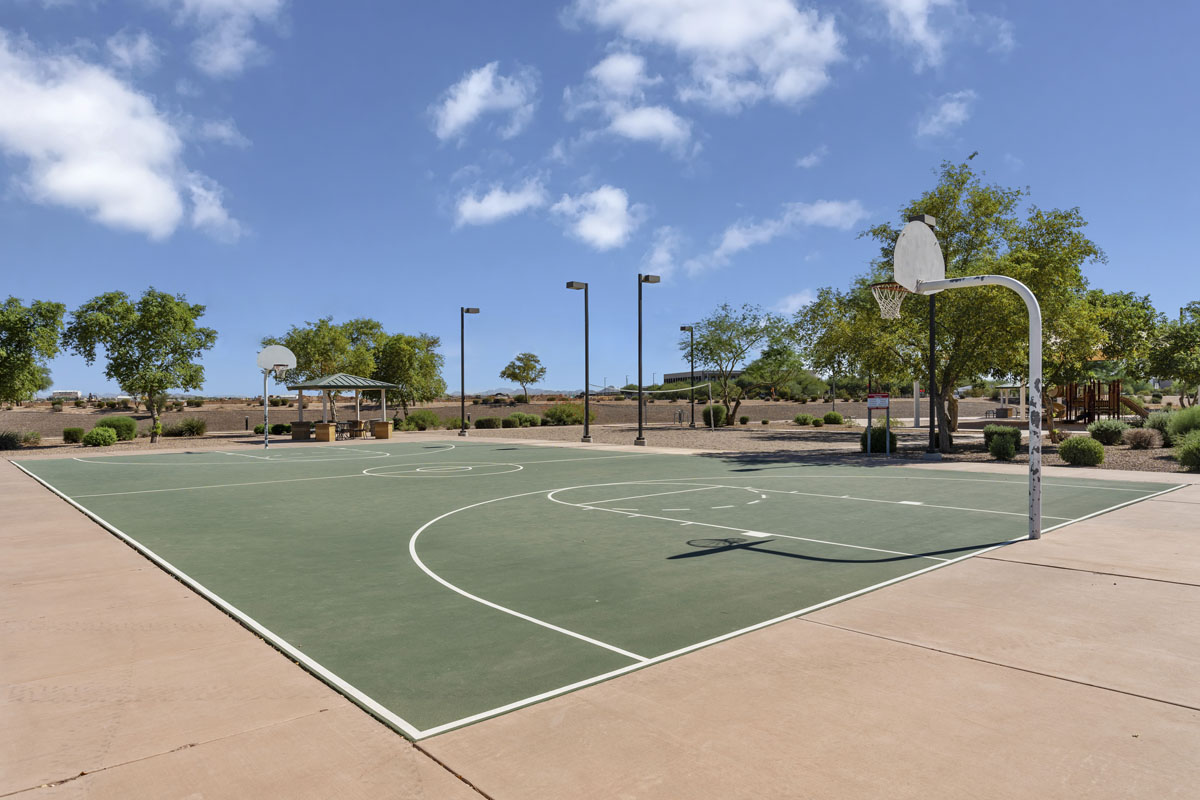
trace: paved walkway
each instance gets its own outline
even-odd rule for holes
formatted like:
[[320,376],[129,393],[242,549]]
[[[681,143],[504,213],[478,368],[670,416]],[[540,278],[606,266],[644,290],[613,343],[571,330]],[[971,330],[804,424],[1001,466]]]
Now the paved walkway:
[[[1194,798],[1200,755],[1200,484],[1176,491],[977,558],[584,690],[413,745],[385,728],[6,462],[0,462],[0,587],[0,685],[0,797],[175,798],[836,798]],[[1200,476],[1146,475],[1145,479],[1200,483]],[[1133,480],[1140,476],[1105,471],[1096,477]],[[1046,474],[1081,476],[1086,471],[1050,468]]]

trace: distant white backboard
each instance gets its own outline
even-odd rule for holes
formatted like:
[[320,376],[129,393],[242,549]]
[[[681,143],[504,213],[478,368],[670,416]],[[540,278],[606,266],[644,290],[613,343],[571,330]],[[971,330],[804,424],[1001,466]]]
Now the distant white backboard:
[[[902,229],[894,250],[893,261],[895,282],[916,293],[918,282],[945,279],[945,266],[940,246],[932,229],[922,221],[911,221]],[[928,295],[936,292],[921,292]]]
[[289,348],[279,345],[270,345],[263,349],[257,356],[257,364],[261,370],[269,370],[281,368],[287,371],[296,367],[296,357]]

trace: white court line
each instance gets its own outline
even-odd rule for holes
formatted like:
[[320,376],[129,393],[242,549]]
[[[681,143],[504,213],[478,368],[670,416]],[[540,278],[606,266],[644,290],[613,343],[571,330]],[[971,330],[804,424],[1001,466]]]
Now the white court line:
[[76,495],[77,499],[100,497],[172,492],[222,488],[233,488],[246,486],[335,479],[341,478],[364,477],[363,472],[345,475],[323,476],[248,482],[225,484],[153,489]]
[[421,730],[382,705],[320,664],[251,617],[216,594],[135,539],[78,503],[41,478],[13,461],[15,466],[104,528],[126,542],[216,606],[256,633],[326,683],[380,719],[415,739],[421,737]]
[[[1028,486],[1027,476],[1014,480],[930,477],[919,476],[870,474],[862,475],[821,475],[805,473],[803,474],[781,474],[746,476],[746,479],[804,478],[806,480],[834,480],[855,479],[933,481],[944,483],[955,482],[976,482],[1010,484],[1018,486]],[[1131,488],[1067,484],[1043,481],[1042,485],[1063,488],[1076,488],[1111,491],[1140,492],[1144,490]],[[827,466],[816,462],[799,464],[784,469],[795,469]],[[892,464],[897,468],[906,468],[901,464]],[[652,481],[671,480],[669,479],[652,479]],[[712,478],[694,478],[699,480]],[[1109,480],[1101,478],[1095,480]],[[726,479],[734,476],[725,476]]]
[[632,499],[638,499],[692,492],[701,491],[717,488],[724,488],[717,485],[712,485],[680,490],[665,492],[622,497],[609,499],[602,499],[590,501],[583,501],[578,505],[593,505],[599,503],[606,503],[617,502]]
[[[918,506],[922,508],[929,508],[1001,515],[1028,517],[1028,512],[1016,512],[960,507],[910,501],[899,501],[870,498],[856,497],[849,495],[834,495],[797,491],[760,489],[759,491],[780,494],[855,501],[873,503],[913,506]],[[1044,519],[1070,520],[1070,518],[1043,515]]]
[[[555,495],[560,492],[581,488],[594,488],[604,486],[615,486],[628,485],[635,482],[620,482],[611,484],[597,484],[581,487],[571,487],[549,491],[546,496],[550,500],[561,505],[622,514],[634,518],[644,518],[690,525],[695,525],[726,530],[758,537],[772,536],[848,548],[941,561],[946,560],[937,557],[831,541],[742,528],[705,522],[684,520],[650,514],[634,513],[619,509],[594,506],[584,506],[580,504],[558,499]],[[740,487],[721,487],[735,489]]]
[[215,451],[225,455],[246,457],[247,458],[252,458],[262,460],[273,460],[269,457],[237,452],[235,451]]

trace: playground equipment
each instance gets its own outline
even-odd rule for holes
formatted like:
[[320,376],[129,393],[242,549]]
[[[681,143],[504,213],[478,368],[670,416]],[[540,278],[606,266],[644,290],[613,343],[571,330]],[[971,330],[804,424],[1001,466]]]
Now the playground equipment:
[[1070,422],[1090,423],[1102,418],[1118,418],[1130,412],[1144,418],[1149,414],[1143,407],[1122,395],[1121,380],[1105,381],[1093,380],[1084,382],[1073,382],[1057,388],[1054,395],[1055,402],[1054,413]]

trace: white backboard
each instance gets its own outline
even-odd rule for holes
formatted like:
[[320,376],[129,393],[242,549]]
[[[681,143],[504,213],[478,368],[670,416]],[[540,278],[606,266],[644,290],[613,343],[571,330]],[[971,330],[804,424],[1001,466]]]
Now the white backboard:
[[263,349],[257,356],[257,364],[261,370],[270,370],[280,365],[288,369],[293,369],[296,365],[296,358],[290,349],[280,345],[270,345]]
[[[923,222],[913,221],[906,224],[901,232],[894,250],[893,261],[895,282],[916,293],[918,282],[925,281],[941,280],[945,278],[945,267],[942,252],[936,236],[931,228]],[[935,292],[922,292],[928,294]]]

